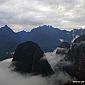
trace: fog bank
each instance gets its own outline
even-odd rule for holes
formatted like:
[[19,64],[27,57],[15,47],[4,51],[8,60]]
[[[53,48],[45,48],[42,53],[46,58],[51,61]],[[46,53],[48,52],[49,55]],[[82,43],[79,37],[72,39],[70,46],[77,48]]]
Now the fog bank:
[[0,62],[0,85],[62,85],[68,81],[68,80],[72,80],[73,79],[69,76],[71,75],[68,75],[65,71],[58,69],[61,67],[63,66],[61,65],[65,65],[70,64],[64,60],[65,55],[60,55],[56,54],[56,50],[53,51],[55,52],[51,52],[45,53],[45,58],[47,58],[47,59],[50,64],[52,68],[55,72],[55,74],[49,77],[43,77],[40,75],[38,75],[34,76],[30,74],[24,75],[22,75],[16,72],[12,71],[11,70],[10,66],[11,62],[12,59],[8,59]]

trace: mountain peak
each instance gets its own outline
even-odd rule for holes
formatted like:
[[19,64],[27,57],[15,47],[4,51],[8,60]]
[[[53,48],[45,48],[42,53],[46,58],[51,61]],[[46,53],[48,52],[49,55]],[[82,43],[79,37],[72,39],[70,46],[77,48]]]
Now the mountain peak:
[[8,25],[6,25],[3,27],[8,27],[9,29]]
[[13,30],[7,25],[6,25],[2,27],[1,26],[0,31],[8,33],[11,32],[13,33]]
[[7,25],[5,25],[2,27],[1,28],[9,29],[11,28]]
[[44,25],[39,27],[44,28],[55,28],[50,25]]
[[27,31],[23,30],[19,32],[26,33],[26,32]]

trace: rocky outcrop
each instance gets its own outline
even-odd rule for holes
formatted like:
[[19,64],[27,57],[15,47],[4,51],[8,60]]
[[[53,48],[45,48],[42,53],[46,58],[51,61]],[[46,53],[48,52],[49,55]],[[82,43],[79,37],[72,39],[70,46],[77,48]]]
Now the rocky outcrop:
[[85,41],[85,35],[83,35],[79,36],[79,37],[75,39],[73,43],[79,43],[83,41]]
[[69,47],[70,49],[70,44],[67,42],[62,42],[60,46],[58,47],[57,48],[56,54],[63,54],[61,55],[67,54]]
[[69,49],[70,48],[70,44],[67,42],[62,42],[60,46],[58,47],[65,48]]
[[73,63],[72,68],[73,75],[79,80],[85,80],[85,75],[84,77],[85,71],[85,40],[83,35],[79,37],[74,41],[74,42],[71,47],[71,48],[68,53],[68,59]]
[[63,55],[66,54],[68,50],[66,48],[62,48],[58,47],[56,51],[56,55],[57,54]]
[[31,73],[36,74],[49,75],[53,74],[53,71],[50,65],[47,60],[43,58],[44,53],[39,46],[35,43],[31,41],[29,41],[24,43],[23,43],[17,46],[17,47],[14,54],[12,62],[15,67],[14,70],[22,73]]

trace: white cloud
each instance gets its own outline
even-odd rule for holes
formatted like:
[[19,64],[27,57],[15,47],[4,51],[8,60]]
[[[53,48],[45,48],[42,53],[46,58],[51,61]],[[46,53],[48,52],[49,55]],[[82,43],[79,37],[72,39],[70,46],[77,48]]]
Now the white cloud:
[[63,61],[65,56],[56,54],[56,50],[54,50],[54,51],[50,53],[51,52],[45,53],[45,56],[51,65],[54,70],[55,70],[55,74],[51,76],[45,77],[40,76],[42,75],[36,75],[34,76],[30,74],[24,75],[22,75],[17,72],[11,71],[12,68],[10,66],[12,59],[8,59],[0,62],[0,85],[58,85],[62,84],[62,85],[68,81],[68,80],[72,80],[73,79],[69,76],[71,75],[69,75],[65,72],[64,71],[59,69],[59,65],[61,68],[61,66],[66,64],[67,65],[69,64],[65,61]]
[[52,25],[56,27],[65,28],[80,27],[85,26],[85,18],[84,20],[85,16],[85,5],[84,7],[85,1],[83,0],[23,0],[25,1],[21,0],[0,0],[0,26],[7,24],[12,27],[13,27],[13,29],[17,31],[25,29],[23,30],[29,30],[36,26],[42,25],[44,24],[48,24]]
[[10,68],[7,68],[10,66],[11,62],[10,63],[11,59],[9,59],[1,62],[0,63],[0,85],[48,85],[48,83],[45,78],[42,77],[38,75],[39,76],[33,76],[29,75],[29,74],[25,76],[26,75],[22,75],[18,73],[11,71]]

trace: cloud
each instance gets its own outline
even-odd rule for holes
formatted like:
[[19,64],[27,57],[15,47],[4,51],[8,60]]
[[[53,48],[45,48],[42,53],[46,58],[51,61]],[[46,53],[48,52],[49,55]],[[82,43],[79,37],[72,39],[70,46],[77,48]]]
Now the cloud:
[[61,60],[63,60],[65,56],[56,54],[56,50],[52,51],[54,52],[49,52],[45,53],[45,55],[47,59],[51,65],[54,70],[55,66],[56,66],[57,71],[55,71],[55,74],[51,76],[47,77],[43,77],[40,75],[36,75],[34,76],[30,74],[24,75],[22,75],[16,72],[10,70],[12,69],[10,66],[12,59],[7,59],[3,61],[0,62],[0,85],[62,85],[68,81],[68,80],[72,80],[72,78],[67,73],[62,70],[61,71],[58,67],[59,62],[61,66]]
[[54,25],[52,26],[63,28],[67,28],[80,27],[85,26],[85,18],[84,20],[85,16],[85,5],[84,7],[85,1],[83,0],[23,0],[25,1],[21,0],[0,0],[0,26],[7,24],[12,27],[13,27],[13,29],[17,31],[25,29],[23,30],[31,30],[33,27],[45,24]]
[[41,77],[40,75],[36,76],[32,76],[28,74],[27,76],[22,75],[18,73],[14,72],[11,71],[10,68],[7,68],[10,66],[11,60],[7,59],[9,60],[7,60],[0,62],[0,85],[48,85],[48,83],[45,78]]

